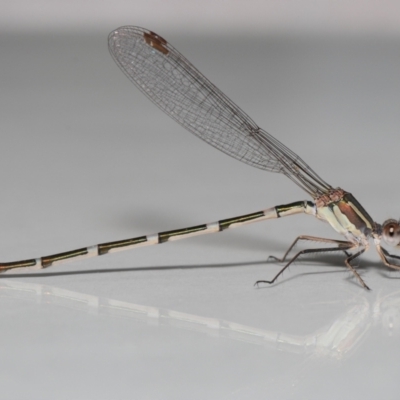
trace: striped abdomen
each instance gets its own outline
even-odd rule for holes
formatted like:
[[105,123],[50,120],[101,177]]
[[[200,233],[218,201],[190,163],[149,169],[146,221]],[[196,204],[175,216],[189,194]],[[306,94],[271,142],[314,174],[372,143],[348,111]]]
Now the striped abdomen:
[[0,263],[0,271],[5,271],[10,269],[32,267],[46,268],[60,263],[70,261],[102,255],[143,246],[147,246],[204,234],[219,232],[228,229],[251,223],[285,216],[300,213],[314,214],[314,204],[306,201],[301,201],[286,205],[278,206],[262,211],[222,220],[216,222],[179,229],[162,232],[155,234],[99,244],[70,251],[28,260]]

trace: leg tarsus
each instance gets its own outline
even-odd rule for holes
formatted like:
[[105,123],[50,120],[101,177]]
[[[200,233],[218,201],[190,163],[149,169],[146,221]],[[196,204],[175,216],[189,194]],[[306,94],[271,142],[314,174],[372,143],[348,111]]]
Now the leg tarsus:
[[281,259],[273,255],[269,255],[267,261],[268,263],[270,260],[271,259],[275,261],[280,262],[280,263],[284,261],[284,258]]
[[364,288],[368,290],[371,290],[366,284],[354,267],[349,263],[358,257],[365,252],[366,248],[365,247],[361,249],[361,250],[354,254],[350,256],[345,260],[345,264],[356,277]]

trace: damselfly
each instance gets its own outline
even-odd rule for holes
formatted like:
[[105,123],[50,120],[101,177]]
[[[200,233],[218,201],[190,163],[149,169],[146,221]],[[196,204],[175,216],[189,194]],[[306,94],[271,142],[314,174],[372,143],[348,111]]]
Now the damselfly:
[[[271,281],[261,280],[255,283],[273,283],[299,256],[310,253],[335,252],[345,252],[345,265],[356,277],[364,288],[369,289],[352,264],[354,260],[367,250],[371,238],[384,265],[394,269],[400,269],[400,265],[391,263],[389,259],[400,259],[380,246],[382,240],[392,246],[400,246],[400,222],[390,219],[381,224],[376,223],[353,196],[341,188],[333,188],[318,175],[297,155],[260,127],[203,75],[167,41],[152,31],[127,25],[110,33],[108,40],[109,50],[115,62],[133,83],[164,112],[196,136],[225,153],[243,162],[260,169],[285,175],[310,195],[313,201],[299,201],[240,216],[205,224],[91,246],[39,258],[12,262],[0,263],[0,270],[31,267],[45,268],[73,259],[102,255],[128,249],[171,241],[208,233],[218,232],[245,224],[302,213],[311,215],[330,224],[334,230],[344,236],[346,240],[337,240],[308,236],[299,236],[279,261],[287,262]],[[288,258],[290,252],[298,241],[312,241],[325,243],[326,247],[303,250]]]

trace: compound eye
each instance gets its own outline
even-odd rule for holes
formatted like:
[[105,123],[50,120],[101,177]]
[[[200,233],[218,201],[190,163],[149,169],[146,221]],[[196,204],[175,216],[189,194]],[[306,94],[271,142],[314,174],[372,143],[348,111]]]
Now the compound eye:
[[388,220],[384,222],[382,227],[383,231],[383,238],[386,243],[392,246],[396,246],[399,245],[400,241],[400,224],[395,220]]

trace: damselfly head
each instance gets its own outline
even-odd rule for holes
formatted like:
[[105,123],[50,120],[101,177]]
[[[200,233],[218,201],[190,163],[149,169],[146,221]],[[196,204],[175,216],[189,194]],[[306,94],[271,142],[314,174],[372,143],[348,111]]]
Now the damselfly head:
[[400,243],[400,222],[393,219],[388,219],[383,223],[382,228],[382,236],[385,242],[390,245],[393,246],[398,246]]

